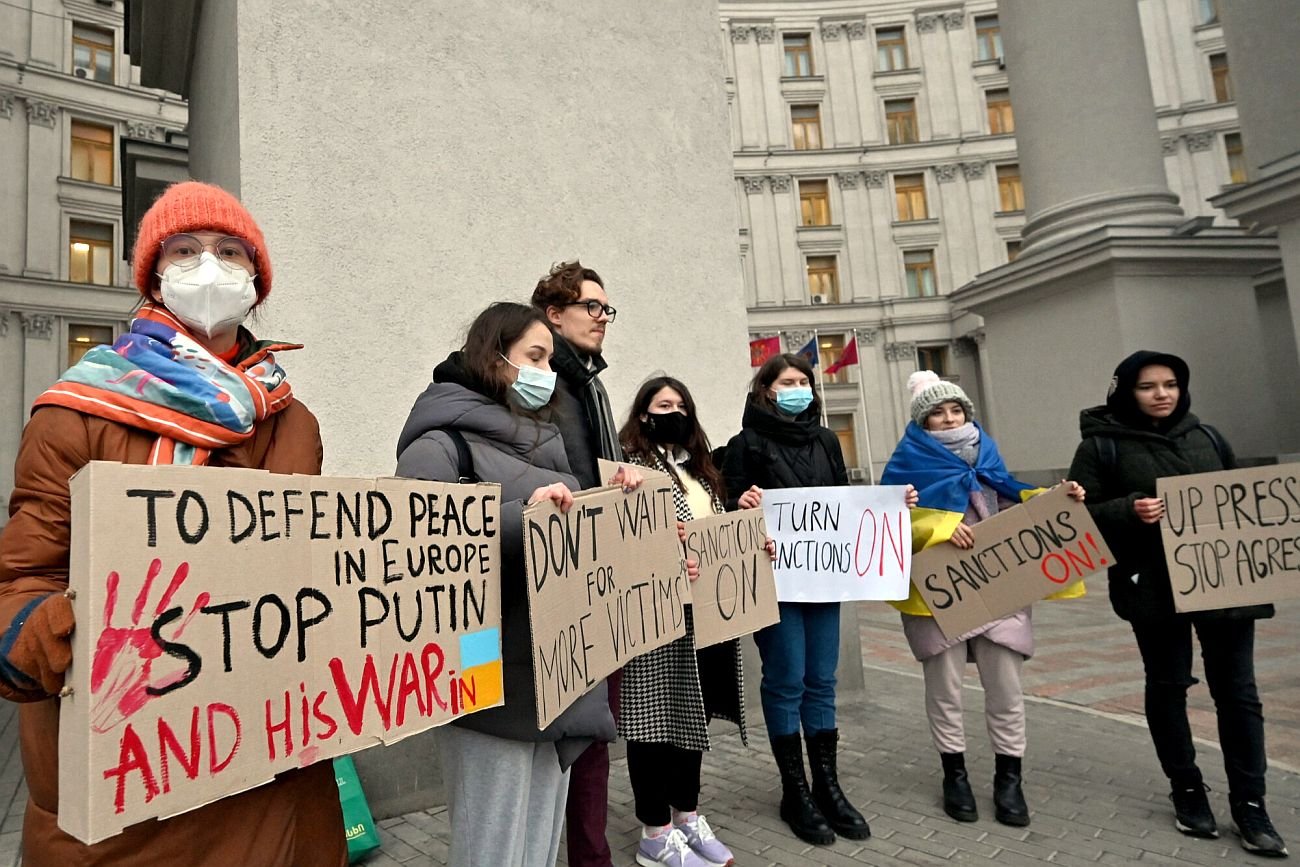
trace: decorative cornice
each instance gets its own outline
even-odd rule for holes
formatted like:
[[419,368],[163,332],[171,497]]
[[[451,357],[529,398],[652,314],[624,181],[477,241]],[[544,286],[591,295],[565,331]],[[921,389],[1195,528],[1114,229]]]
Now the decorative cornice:
[[838,172],[836,176],[840,189],[856,189],[860,173],[858,172]]
[[1161,144],[1162,154],[1167,156],[1178,153],[1180,139],[1175,136],[1170,137],[1165,137],[1161,139]]
[[775,36],[775,29],[773,25],[758,25],[753,28],[758,43],[773,43]]
[[867,34],[867,28],[865,20],[848,22],[845,26],[849,40],[857,40],[864,39]]
[[161,141],[164,137],[164,131],[162,127],[142,122],[130,122],[127,127],[128,137],[135,139],[155,141]]
[[973,340],[969,337],[963,336],[950,341],[950,347],[954,356],[959,358],[972,356],[978,353],[978,348]]
[[963,28],[965,20],[965,16],[963,12],[959,11],[952,11],[942,14],[945,29],[949,31],[957,30]]
[[838,41],[846,25],[838,22],[833,22],[829,23],[821,23],[820,28],[821,34],[824,41]]
[[958,164],[954,163],[942,164],[933,166],[937,181],[940,183],[947,183],[955,180],[958,168]]
[[916,356],[916,344],[913,342],[894,342],[884,344],[885,357],[887,361],[906,361],[915,362]]
[[6,92],[0,92],[0,117],[11,120],[13,112],[15,97],[13,94]]
[[1188,133],[1182,136],[1186,143],[1188,151],[1194,153],[1208,150],[1212,147],[1215,136],[1215,132],[1206,130]]
[[741,179],[743,183],[745,192],[750,194],[763,192],[764,186],[764,178],[760,176],[743,176]]
[[29,124],[34,124],[50,128],[55,126],[58,118],[59,108],[57,104],[30,99],[26,99],[26,111]]
[[915,18],[916,28],[918,33],[927,33],[936,32],[940,16],[933,14],[922,14],[918,13]]
[[968,181],[978,179],[983,177],[987,163],[983,161],[977,162],[963,162],[961,166],[964,176]]
[[731,43],[747,43],[751,32],[753,28],[748,26],[738,25],[734,25],[730,27]]
[[31,314],[19,312],[19,317],[26,337],[45,340],[51,339],[53,333],[54,317],[48,314]]
[[771,188],[774,193],[782,193],[789,192],[791,185],[791,175],[772,175],[767,178]]
[[852,40],[862,39],[866,37],[867,29],[865,20],[829,20],[819,23],[824,41],[838,41],[842,37]]
[[866,327],[862,328],[857,328],[853,329],[855,336],[861,345],[874,345],[879,329],[875,328]]
[[9,310],[0,309],[0,337],[4,337],[7,335],[9,327]]
[[883,187],[888,173],[885,170],[879,169],[870,170],[864,171],[863,174],[867,187],[872,188],[879,188]]

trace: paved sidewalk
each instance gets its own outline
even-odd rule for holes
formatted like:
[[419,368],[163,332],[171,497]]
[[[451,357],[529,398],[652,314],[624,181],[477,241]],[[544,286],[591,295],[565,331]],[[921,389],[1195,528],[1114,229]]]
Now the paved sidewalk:
[[[976,824],[958,824],[941,813],[940,772],[925,726],[919,667],[907,654],[893,610],[861,605],[868,688],[866,698],[841,706],[841,781],[872,825],[874,838],[861,844],[844,840],[830,847],[808,847],[792,837],[778,816],[779,778],[755,718],[755,744],[746,750],[735,733],[718,726],[715,750],[705,758],[702,806],[720,837],[736,851],[738,865],[880,865],[895,864],[1106,865],[1144,863],[1241,865],[1267,863],[1243,853],[1229,827],[1221,754],[1208,743],[1199,751],[1224,836],[1219,841],[1191,840],[1174,831],[1165,785],[1141,718],[1122,712],[1141,697],[1141,674],[1126,627],[1114,621],[1100,595],[1089,600],[1037,606],[1038,656],[1026,666],[1030,746],[1026,764],[1026,792],[1034,817],[1029,829],[1012,829],[995,823],[989,798],[993,762],[981,716],[982,698],[972,668],[966,681],[968,760],[983,816]],[[1294,768],[1299,679],[1295,664],[1298,612],[1285,609],[1278,619],[1261,626],[1258,652],[1272,758],[1277,758],[1279,744]],[[434,809],[381,821],[382,850],[366,862],[374,867],[446,865],[446,810]],[[0,830],[0,867],[16,864],[24,798],[12,704],[0,703],[0,803],[7,809]],[[612,771],[610,834],[616,865],[632,865],[637,831],[624,760],[617,760]],[[1281,834],[1300,852],[1300,774],[1276,765],[1270,772],[1270,811]],[[1215,732],[1200,714],[1198,732],[1212,741]],[[1203,707],[1203,685],[1195,691],[1194,708]]]

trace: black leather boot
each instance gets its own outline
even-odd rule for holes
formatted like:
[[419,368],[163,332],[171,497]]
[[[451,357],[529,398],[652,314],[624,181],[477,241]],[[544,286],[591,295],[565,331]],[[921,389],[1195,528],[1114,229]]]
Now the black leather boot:
[[1002,824],[1017,827],[1024,827],[1030,824],[1029,812],[1022,790],[1022,758],[998,754],[995,758],[994,794],[995,818]]
[[823,814],[814,803],[805,774],[802,746],[799,733],[771,738],[770,742],[782,780],[782,796],[779,815],[789,826],[796,837],[808,843],[816,845],[828,845],[835,842],[835,835]]
[[943,782],[943,807],[946,814],[955,820],[962,822],[975,822],[978,818],[977,804],[970,785],[964,759],[964,753],[940,753],[944,773]]
[[838,834],[853,840],[865,840],[871,836],[870,828],[860,812],[853,807],[841,789],[837,779],[837,752],[838,730],[830,729],[806,736],[812,779],[812,794],[814,802],[821,810],[832,829]]

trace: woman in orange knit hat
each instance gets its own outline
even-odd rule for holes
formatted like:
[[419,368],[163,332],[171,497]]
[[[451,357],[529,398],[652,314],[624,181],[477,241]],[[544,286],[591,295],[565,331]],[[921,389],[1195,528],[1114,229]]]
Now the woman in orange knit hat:
[[[167,819],[140,823],[93,846],[82,844],[58,828],[58,696],[71,658],[72,609],[67,597],[70,531],[69,478],[90,461],[259,468],[278,473],[319,474],[323,450],[316,418],[296,399],[274,354],[299,346],[255,339],[241,323],[271,292],[271,265],[261,230],[239,201],[219,187],[187,181],[168,188],[142,219],[133,258],[135,281],[144,299],[130,329],[111,346],[94,347],[36,401],[18,453],[9,521],[0,534],[0,695],[21,704],[19,733],[29,794],[23,829],[23,861],[32,867],[69,864],[342,865],[348,860],[338,793],[329,762],[279,775],[273,782]],[[138,648],[142,657],[161,648]]]

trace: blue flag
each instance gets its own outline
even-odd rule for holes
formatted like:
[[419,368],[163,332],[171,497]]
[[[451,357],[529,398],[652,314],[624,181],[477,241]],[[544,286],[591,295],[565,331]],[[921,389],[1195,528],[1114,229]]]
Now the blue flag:
[[809,364],[815,368],[819,366],[819,352],[816,338],[814,337],[796,353],[798,355],[808,360]]

